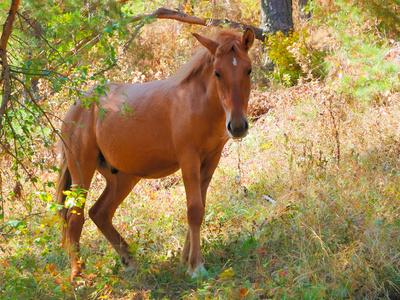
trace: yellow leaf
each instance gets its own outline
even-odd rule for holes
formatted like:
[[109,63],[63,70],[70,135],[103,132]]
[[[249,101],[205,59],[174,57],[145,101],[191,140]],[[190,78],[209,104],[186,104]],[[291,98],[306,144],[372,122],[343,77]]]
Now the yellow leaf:
[[233,277],[234,275],[234,271],[233,273],[232,267],[231,267],[227,269],[222,272],[219,276],[220,278]]

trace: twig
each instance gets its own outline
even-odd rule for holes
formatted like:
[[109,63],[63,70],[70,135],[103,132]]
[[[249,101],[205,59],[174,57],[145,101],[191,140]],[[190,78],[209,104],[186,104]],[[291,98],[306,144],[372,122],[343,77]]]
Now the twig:
[[55,128],[46,113],[40,106],[36,101],[33,96],[31,92],[28,88],[23,81],[16,77],[12,75],[11,76],[11,77],[20,83],[23,87],[29,96],[32,101],[42,114],[45,117],[53,131],[54,132],[61,138],[62,138],[61,136]]
[[[47,114],[40,106],[36,101],[30,91],[27,87],[23,81],[16,77],[12,76],[14,79],[21,83],[21,84],[24,88],[28,94],[32,101],[42,114],[47,120],[54,133],[59,137],[66,148],[66,149],[72,153],[71,149],[70,148],[66,143],[63,138],[63,137],[59,132],[59,131],[55,129],[52,123]],[[75,161],[78,166],[78,168],[82,179],[82,175],[79,163],[76,159]]]
[[335,139],[336,143],[337,153],[337,163],[340,168],[341,151],[340,150],[340,139],[339,135],[340,125],[340,118],[338,115],[336,118],[333,112],[332,103],[333,95],[331,95],[329,99],[329,112],[332,119],[333,126]]
[[[41,215],[45,213],[42,212],[37,212],[39,213],[30,214],[23,218],[18,221],[24,221],[29,219],[35,216]],[[0,227],[0,231],[1,231],[8,226],[10,226],[9,222],[8,224],[7,222],[4,226]],[[13,229],[11,228],[8,232],[4,233],[2,233],[2,235],[6,235]]]
[[[53,73],[57,68],[65,63],[73,57],[75,56],[89,46],[93,46],[99,42],[100,40],[100,35],[102,34],[98,34],[85,45],[82,47],[81,48],[80,45],[75,46],[77,47],[75,48],[80,50],[76,51],[71,51],[73,54],[68,57],[62,61],[50,70],[49,69],[48,74]],[[82,39],[81,43],[83,41]]]
[[[16,156],[8,149],[7,148],[0,139],[0,146],[10,155],[17,161],[19,165],[21,165],[24,170],[27,174],[30,179],[32,176],[26,168],[22,161]],[[35,186],[36,187],[35,183],[33,182]]]
[[272,198],[267,195],[262,195],[262,197],[272,204],[275,204],[276,201],[272,199]]
[[238,140],[237,143],[237,148],[238,164],[237,162],[238,175],[235,176],[235,182],[237,185],[241,185],[242,178],[241,161],[241,155],[240,157],[241,149],[241,140]]

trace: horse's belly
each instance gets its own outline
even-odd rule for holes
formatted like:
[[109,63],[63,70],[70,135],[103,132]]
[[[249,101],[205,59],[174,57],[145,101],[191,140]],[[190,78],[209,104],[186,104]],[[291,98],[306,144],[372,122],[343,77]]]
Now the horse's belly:
[[164,177],[176,172],[179,168],[179,164],[177,162],[165,157],[161,155],[141,155],[136,153],[132,153],[132,155],[124,160],[115,160],[113,167],[122,172],[132,174],[138,177],[143,178],[159,178]]
[[136,133],[125,134],[121,134],[122,131],[116,130],[109,134],[98,135],[98,144],[101,152],[108,164],[119,171],[131,174],[143,178],[157,178],[164,177],[173,173],[179,169],[178,161],[176,157],[171,138],[168,138],[168,134],[163,135],[151,134],[145,131]]

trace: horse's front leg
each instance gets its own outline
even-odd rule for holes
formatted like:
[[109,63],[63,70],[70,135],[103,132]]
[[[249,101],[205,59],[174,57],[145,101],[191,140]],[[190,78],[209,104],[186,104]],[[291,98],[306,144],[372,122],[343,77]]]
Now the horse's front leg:
[[[182,262],[189,264],[188,273],[193,279],[203,274],[207,274],[203,264],[203,259],[200,248],[200,227],[205,213],[206,195],[208,187],[220,158],[220,152],[218,152],[213,155],[208,157],[200,165],[192,168],[197,172],[191,172],[192,176],[185,177],[186,172],[182,170],[188,202],[188,217],[189,227],[182,255]],[[198,189],[200,189],[201,206],[198,199],[199,195],[198,194]],[[192,195],[197,197],[193,199],[188,196]],[[189,192],[189,185],[192,189]],[[193,184],[193,189],[189,184]],[[196,193],[190,194],[195,191]],[[199,171],[199,173],[194,174]]]
[[202,273],[206,273],[203,264],[203,258],[200,247],[200,228],[203,220],[205,209],[202,199],[201,188],[201,181],[200,170],[201,166],[199,158],[191,152],[187,157],[187,159],[182,161],[181,164],[182,173],[187,199],[187,214],[189,229],[183,256],[187,256],[188,269],[187,274],[193,278],[198,277]]

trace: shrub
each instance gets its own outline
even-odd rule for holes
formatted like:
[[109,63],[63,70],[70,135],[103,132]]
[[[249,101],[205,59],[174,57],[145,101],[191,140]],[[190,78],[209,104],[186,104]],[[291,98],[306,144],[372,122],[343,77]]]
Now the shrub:
[[352,3],[361,9],[368,19],[371,19],[375,23],[378,30],[387,34],[392,38],[400,38],[400,20],[399,5],[398,1],[376,0],[363,0]]
[[274,70],[272,73],[272,78],[289,86],[296,84],[300,78],[310,79],[323,77],[324,73],[321,67],[324,61],[325,51],[311,47],[309,43],[308,44],[309,35],[306,28],[300,30],[291,32],[287,35],[285,35],[281,32],[269,35],[265,43],[265,47],[267,51],[267,55],[275,65]]

